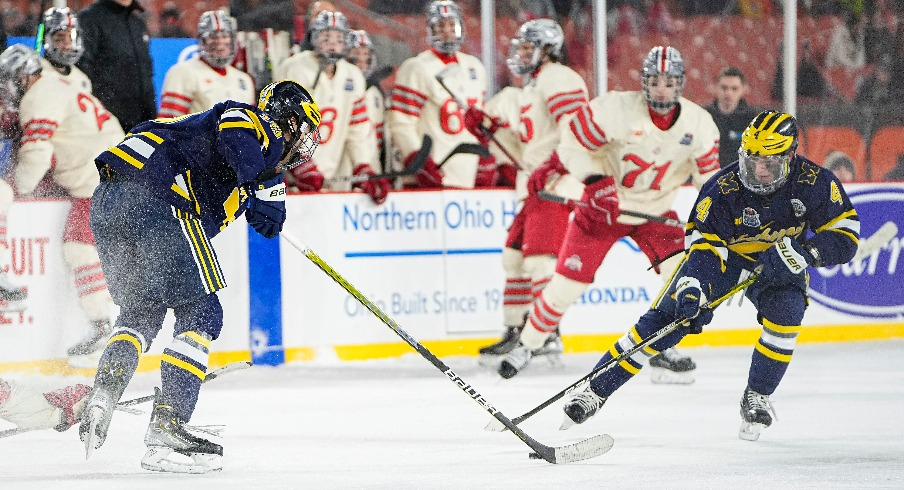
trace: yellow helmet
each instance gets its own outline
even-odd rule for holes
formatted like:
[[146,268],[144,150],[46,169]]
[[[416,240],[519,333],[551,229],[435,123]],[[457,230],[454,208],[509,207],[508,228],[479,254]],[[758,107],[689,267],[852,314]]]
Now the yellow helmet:
[[790,160],[798,145],[798,129],[796,120],[791,114],[768,110],[756,116],[743,132],[739,152],[739,177],[745,187],[755,193],[763,195],[772,194],[785,183],[790,172]]

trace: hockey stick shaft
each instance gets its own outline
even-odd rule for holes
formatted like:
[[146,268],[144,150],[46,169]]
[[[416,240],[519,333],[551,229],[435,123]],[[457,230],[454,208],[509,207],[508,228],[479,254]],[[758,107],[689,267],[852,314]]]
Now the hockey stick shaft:
[[[504,145],[500,143],[493,133],[487,128],[480,124],[479,128],[499,149],[517,169],[524,170],[525,168],[512,154]],[[463,111],[469,106],[455,94],[447,85],[444,80],[442,71],[435,76],[435,78],[442,88],[451,96]]]
[[898,231],[897,225],[893,222],[887,221],[875,232],[870,237],[860,240],[858,248],[852,260],[853,261],[861,260],[871,255],[886,246],[892,240],[897,237]]
[[352,175],[332,177],[324,181],[331,183],[340,182],[349,182],[353,184],[370,180],[381,179],[392,179],[401,177],[414,175],[423,168],[432,150],[432,138],[425,134],[422,140],[422,145],[409,165],[402,170],[382,174],[368,175]]
[[[631,348],[603,364],[542,403],[524,414],[511,420],[514,425],[519,424],[541,411],[585,383],[591,381],[595,378],[649,345],[659,340],[672,332],[690,319],[680,318],[665,326]],[[701,308],[714,308],[736,293],[750,286],[758,278],[757,274],[753,274],[745,280],[739,283],[721,296],[705,304]],[[485,429],[492,430],[505,430],[494,426],[491,422]]]
[[[686,222],[672,218],[668,218],[661,216],[652,215],[633,211],[620,209],[619,214],[636,218],[657,222],[684,229],[686,225]],[[539,191],[538,195],[541,199],[568,205],[573,204],[582,207],[586,207],[590,206],[586,202],[569,198],[545,191]]]
[[[232,363],[210,371],[205,377],[203,383],[214,380],[227,373],[252,367],[252,363],[248,361],[241,361]],[[114,409],[125,411],[131,413],[136,413],[126,407],[154,400],[155,395],[148,395],[129,400],[118,402]],[[18,435],[26,432],[30,432],[38,429],[32,429],[13,428],[0,431],[0,438]]]
[[608,450],[611,446],[611,437],[607,440],[602,436],[597,436],[573,445],[559,448],[547,446],[535,440],[520,429],[470,384],[465,381],[448,366],[415,339],[377,306],[359,291],[312,250],[301,242],[290,232],[284,229],[281,233],[282,238],[295,248],[350,294],[411,347],[443,373],[447,378],[497,420],[519,437],[522,441],[548,462],[552,463],[576,461],[596,456]]

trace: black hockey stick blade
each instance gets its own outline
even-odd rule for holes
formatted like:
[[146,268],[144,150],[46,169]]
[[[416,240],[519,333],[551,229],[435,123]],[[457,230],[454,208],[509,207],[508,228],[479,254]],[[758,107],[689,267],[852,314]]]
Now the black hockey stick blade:
[[[668,218],[661,216],[652,215],[633,211],[620,209],[618,214],[661,223],[672,226],[684,229],[686,226],[686,222],[672,218]],[[538,195],[541,199],[567,205],[572,204],[582,207],[586,207],[589,205],[584,201],[572,199],[546,191],[539,191]]]
[[455,385],[519,438],[546,461],[552,463],[568,463],[596,457],[608,451],[614,443],[612,437],[606,434],[598,435],[574,444],[558,447],[547,446],[534,439],[514,424],[474,387],[464,380],[430,351],[415,339],[377,306],[352,285],[312,250],[306,246],[287,230],[282,230],[281,236],[373,314],[417,352],[439,370]]
[[478,143],[471,143],[465,142],[458,145],[438,164],[438,168],[442,168],[454,155],[461,154],[472,154],[484,158],[490,156],[490,153],[488,149]]
[[380,174],[368,175],[351,175],[332,177],[325,180],[328,182],[350,182],[353,184],[370,180],[383,179],[392,179],[414,175],[424,167],[429,156],[432,150],[432,138],[426,134],[423,137],[421,147],[412,159],[411,163],[402,170]]
[[[552,404],[563,397],[605,372],[649,345],[664,337],[687,322],[689,318],[680,318],[665,326],[623,353],[611,359],[604,364],[594,369],[589,373],[529,411],[509,421],[516,426]],[[758,277],[757,273],[753,273],[746,279],[740,282],[721,296],[710,301],[700,307],[713,309],[736,293],[750,286]],[[510,427],[498,424],[495,420],[491,420],[483,430],[501,432]]]

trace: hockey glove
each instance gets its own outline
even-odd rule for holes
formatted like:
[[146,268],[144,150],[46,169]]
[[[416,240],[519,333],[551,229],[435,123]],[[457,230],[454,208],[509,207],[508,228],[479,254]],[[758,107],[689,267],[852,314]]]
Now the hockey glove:
[[684,276],[679,279],[675,295],[676,297],[675,314],[676,318],[683,318],[691,320],[688,324],[682,325],[690,334],[697,334],[701,333],[704,326],[712,321],[713,315],[712,309],[706,308],[701,308],[701,305],[706,303],[706,298],[702,291],[699,281],[696,278]]
[[467,130],[479,140],[488,138],[482,128],[484,120],[487,116],[482,109],[470,105],[465,112],[464,117],[464,125]]
[[492,187],[498,184],[497,183],[499,178],[499,170],[497,167],[496,160],[494,156],[491,155],[487,157],[481,157],[478,161],[478,166],[475,181],[475,187]]
[[796,282],[796,276],[803,273],[814,260],[813,255],[808,251],[794,238],[785,236],[773,246],[761,253],[757,265],[762,267],[760,274],[762,280],[778,284],[787,284]]
[[[390,187],[390,181],[387,179],[371,179],[360,182],[356,182],[353,186],[362,190],[369,195],[376,205],[380,205],[386,200]],[[356,166],[352,175],[358,176],[363,175],[371,176],[376,174],[370,165],[362,163]]]
[[613,224],[618,216],[618,200],[614,178],[610,176],[593,175],[586,179],[582,201],[588,205],[575,208],[574,222],[584,230],[592,234],[602,233],[604,229]]
[[[419,188],[442,188],[443,174],[436,163],[431,157],[428,157],[424,165],[415,175]],[[406,167],[410,165],[417,154],[417,152],[413,152],[406,158],[405,163]]]
[[248,208],[245,214],[247,222],[261,235],[268,239],[276,237],[281,231],[286,218],[285,196],[287,191],[281,174],[271,179],[253,186],[253,194],[248,202]]
[[61,416],[60,423],[53,428],[57,431],[63,432],[80,421],[82,413],[86,405],[91,389],[89,386],[82,384],[78,384],[43,393],[43,395],[50,404],[61,409]]
[[498,164],[499,177],[497,181],[497,186],[504,187],[513,188],[516,186],[518,170],[515,166],[509,163]]
[[553,152],[545,162],[534,170],[528,178],[527,189],[529,194],[536,194],[544,189],[552,178],[570,173],[563,165],[556,152]]
[[290,172],[295,181],[295,186],[299,191],[306,192],[319,192],[323,186],[324,180],[324,176],[318,169],[313,160],[308,161],[291,169]]

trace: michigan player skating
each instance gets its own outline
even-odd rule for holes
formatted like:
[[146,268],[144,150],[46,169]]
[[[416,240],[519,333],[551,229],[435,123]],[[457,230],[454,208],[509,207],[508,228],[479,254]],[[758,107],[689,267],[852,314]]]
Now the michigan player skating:
[[[700,306],[720,296],[755,273],[759,275],[745,293],[757,310],[762,332],[753,351],[748,377],[740,402],[742,423],[739,435],[744,440],[757,440],[762,429],[771,425],[775,413],[769,397],[775,392],[791,361],[807,303],[808,267],[826,267],[849,262],[857,251],[860,227],[859,219],[839,180],[829,171],[797,154],[798,128],[793,115],[765,110],[748,125],[742,136],[739,160],[721,170],[703,186],[691,212],[685,238],[687,255],[649,311],[599,360],[598,367],[677,319],[686,318],[691,321],[648,346],[657,351],[673,346],[689,333],[699,333],[713,318],[713,310]],[[565,427],[590,419],[614,392],[641,369],[647,354],[643,349],[592,380],[587,390],[574,395],[565,405]]]

